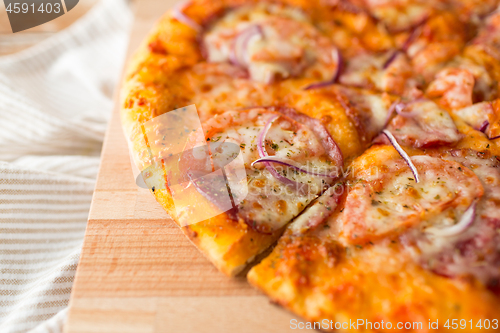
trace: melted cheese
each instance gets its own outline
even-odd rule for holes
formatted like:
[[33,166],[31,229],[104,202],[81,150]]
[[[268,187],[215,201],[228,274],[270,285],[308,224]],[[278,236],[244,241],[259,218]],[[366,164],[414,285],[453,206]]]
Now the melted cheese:
[[437,73],[435,80],[431,82],[426,92],[427,95],[432,98],[440,98],[440,104],[453,109],[460,109],[472,105],[474,82],[474,77],[472,73],[465,69],[447,68]]
[[421,22],[430,14],[432,8],[427,5],[420,4],[415,2],[405,1],[372,0],[368,0],[367,4],[375,16],[379,19],[392,31],[408,30]]
[[461,137],[455,124],[449,114],[444,110],[439,107],[433,101],[415,101],[406,106],[404,112],[409,112],[407,117],[399,115],[393,118],[388,127],[391,132],[397,138],[398,142],[408,146],[421,147],[433,146],[443,144],[449,144],[457,142]]
[[[254,109],[249,111],[235,112],[229,112],[219,115],[202,125],[210,142],[231,142],[237,144],[241,149],[241,155],[246,170],[248,191],[245,197],[240,200],[237,206],[237,215],[253,228],[262,232],[271,232],[281,228],[304,209],[332,180],[299,172],[294,169],[275,164],[272,165],[281,175],[300,184],[300,188],[283,184],[280,180],[276,179],[263,163],[255,164],[252,168],[251,163],[260,158],[257,146],[259,136],[265,124],[270,118],[279,114],[263,109]],[[291,160],[303,165],[305,169],[315,172],[325,172],[333,167],[332,163],[328,158],[322,145],[310,129],[285,116],[281,116],[274,121],[265,138],[265,149],[268,155]],[[303,187],[309,188],[304,193],[299,189]],[[217,158],[216,153],[212,152],[212,158]],[[241,189],[236,190],[241,193]]]
[[340,80],[342,84],[370,89],[374,89],[395,94],[403,95],[407,95],[412,88],[417,84],[412,68],[407,58],[403,53],[399,52],[387,67],[383,67],[396,50],[392,50],[383,55],[365,54],[361,54],[348,60],[347,68],[342,73]]
[[270,83],[278,79],[300,76],[313,77],[317,79],[327,79],[332,77],[337,65],[335,57],[335,48],[331,42],[317,30],[299,10],[277,5],[261,4],[254,6],[245,6],[231,12],[216,22],[204,36],[204,43],[210,62],[232,62],[239,66],[247,68],[252,79],[257,82]]
[[420,182],[416,184],[414,176],[403,160],[399,159],[380,166],[375,171],[354,180],[346,200],[343,218],[343,234],[348,242],[357,243],[362,243],[377,239],[391,234],[396,235],[410,227],[418,225],[420,230],[433,226],[441,226],[452,225],[458,222],[460,217],[475,199],[482,196],[483,190],[479,181],[470,170],[457,163],[443,161],[439,159],[427,156],[413,156],[412,161],[419,171]]
[[259,105],[272,105],[276,100],[276,87],[272,86],[267,86],[258,82],[253,81],[248,79],[248,73],[242,68],[226,63],[199,63],[183,73],[181,77],[187,81],[188,89],[185,89],[184,94],[188,91],[193,91],[192,96],[186,96],[191,103],[195,104],[200,115],[201,120],[205,121],[210,118],[215,114],[224,112],[230,109],[240,107],[242,108]]
[[340,183],[331,187],[326,191],[317,199],[300,215],[294,220],[289,229],[296,235],[303,234],[319,225],[328,219],[334,212],[337,206],[339,199],[343,192],[344,188]]
[[428,269],[447,276],[462,276],[471,275],[475,277],[486,285],[493,283],[500,277],[500,270],[497,264],[500,259],[500,236],[498,232],[500,228],[500,208],[498,204],[500,200],[500,163],[494,158],[486,158],[474,150],[465,149],[456,150],[440,155],[445,159],[458,162],[474,171],[484,188],[484,194],[480,199],[475,211],[475,220],[465,231],[451,236],[443,237],[411,233],[407,235],[408,239],[415,239],[415,248],[407,248],[414,256],[415,260]]
[[348,115],[356,125],[359,134],[363,141],[371,141],[375,136],[379,134],[386,124],[388,116],[388,111],[390,107],[390,100],[382,95],[365,90],[341,87],[339,85],[338,89],[349,103],[343,103],[343,107]]
[[468,107],[454,111],[453,114],[457,115],[460,118],[466,123],[476,129],[480,129],[483,126],[484,122],[489,120],[490,116],[493,112],[493,109],[490,102],[483,102],[481,103],[477,103]]

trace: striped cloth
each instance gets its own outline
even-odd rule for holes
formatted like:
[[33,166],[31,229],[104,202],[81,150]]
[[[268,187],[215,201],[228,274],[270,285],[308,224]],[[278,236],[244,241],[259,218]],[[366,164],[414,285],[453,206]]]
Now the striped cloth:
[[29,49],[14,55],[0,57],[0,332],[61,332],[81,247],[99,163],[99,155],[106,126],[112,106],[112,93],[122,67],[132,16],[125,0],[102,0],[81,19],[67,29]]

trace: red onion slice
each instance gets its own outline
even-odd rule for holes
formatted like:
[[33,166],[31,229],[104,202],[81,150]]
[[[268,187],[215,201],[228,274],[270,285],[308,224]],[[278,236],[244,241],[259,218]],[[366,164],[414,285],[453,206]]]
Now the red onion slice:
[[243,67],[247,65],[245,57],[247,52],[249,42],[253,37],[257,36],[264,37],[263,29],[258,25],[252,25],[242,30],[234,39],[233,39],[230,52],[229,57],[230,62],[238,66],[242,66]]
[[487,120],[485,120],[478,130],[484,133],[489,125],[489,121]]
[[328,81],[322,81],[324,82],[320,82],[314,83],[309,85],[302,89],[305,90],[317,89],[322,88],[334,84],[334,82]]
[[258,137],[257,149],[260,157],[262,158],[268,156],[267,152],[265,151],[264,140],[267,133],[271,127],[273,122],[278,118],[281,116],[279,115],[272,115],[266,123],[263,129],[260,133]]
[[344,62],[341,54],[339,50],[340,49],[335,49],[334,53],[333,54],[337,61],[337,65],[334,73],[331,80],[330,81],[326,81],[314,83],[309,85],[304,88],[303,89],[303,90],[307,90],[320,88],[331,85],[335,83],[339,80],[341,72],[342,71],[344,66]]
[[399,144],[396,139],[391,132],[385,129],[381,131],[388,139],[392,145],[408,165],[414,176],[416,184],[420,181],[419,177],[418,172],[415,166],[412,162],[410,157],[409,156],[402,148]]
[[412,118],[416,116],[418,114],[415,112],[403,112],[403,110],[408,106],[402,103],[399,103],[395,108],[396,113],[401,116],[405,118]]
[[425,232],[431,234],[435,236],[440,236],[445,237],[454,236],[463,233],[474,221],[476,216],[476,212],[477,200],[472,203],[464,213],[458,223],[454,225],[445,227],[432,227],[425,229]]
[[254,161],[251,165],[252,166],[257,163],[271,162],[287,166],[295,169],[303,173],[304,173],[320,177],[329,178],[337,178],[339,172],[326,173],[309,171],[303,166],[298,165],[297,163],[289,159],[273,156],[269,156],[267,157],[261,158]]
[[[275,178],[287,186],[291,186],[293,188],[297,190],[302,194],[306,194],[309,188],[307,185],[302,183],[291,180],[286,177],[282,175],[268,162],[264,162],[266,168],[271,174]],[[263,158],[267,157],[268,155],[265,149],[264,141],[267,134],[273,123],[276,119],[280,117],[280,115],[274,115],[268,120],[263,129],[258,136],[257,149],[260,157]]]
[[181,2],[174,7],[172,11],[172,16],[180,22],[183,23],[192,28],[198,32],[200,32],[203,30],[202,26],[197,23],[183,13],[183,10],[191,3],[188,1],[186,2]]
[[397,57],[400,53],[400,51],[399,50],[395,50],[391,55],[385,62],[383,66],[383,69],[387,69],[390,65]]
[[385,123],[384,128],[388,125],[393,113],[395,112],[399,115],[405,118],[412,118],[416,116],[418,112],[412,111],[414,112],[404,112],[405,108],[409,105],[417,102],[422,100],[420,99],[413,101],[406,104],[398,101],[393,103],[390,107],[388,113]]
[[334,56],[336,59],[337,66],[333,76],[332,79],[332,83],[333,83],[337,82],[340,76],[341,71],[343,70],[344,64],[342,56],[339,49],[337,47],[334,52]]
[[[485,132],[490,124],[488,120],[485,120],[483,123],[477,130],[483,132],[481,133],[485,133]],[[500,138],[500,135],[490,138],[488,137],[489,140],[495,140],[499,138]]]
[[383,128],[386,128],[389,123],[394,112],[400,114],[405,107],[406,106],[405,104],[398,101],[392,103],[388,111],[388,113],[385,120]]

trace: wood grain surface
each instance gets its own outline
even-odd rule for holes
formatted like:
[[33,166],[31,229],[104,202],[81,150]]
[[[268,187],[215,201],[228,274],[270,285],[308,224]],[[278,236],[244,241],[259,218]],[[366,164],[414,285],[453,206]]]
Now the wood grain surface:
[[[230,278],[217,271],[187,239],[146,189],[138,188],[134,183],[127,146],[121,127],[117,105],[115,107],[103,148],[101,165],[90,213],[80,261],[73,288],[68,319],[65,328],[66,333],[114,332],[118,333],[177,332],[246,332],[290,332],[290,320],[295,318],[292,314],[274,305],[263,295],[249,286],[244,277]],[[163,12],[173,5],[174,1],[142,0],[134,3],[136,18],[130,41],[129,54],[135,49]]]

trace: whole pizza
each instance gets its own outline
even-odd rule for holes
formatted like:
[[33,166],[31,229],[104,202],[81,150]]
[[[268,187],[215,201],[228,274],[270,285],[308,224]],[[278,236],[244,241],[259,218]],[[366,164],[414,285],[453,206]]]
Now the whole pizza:
[[[467,331],[497,330],[500,317],[500,16],[498,0],[280,0],[272,1],[228,0],[222,1],[196,0],[180,4],[164,15],[131,61],[122,87],[121,104],[122,123],[137,167],[147,187],[187,236],[219,270],[231,276],[244,273],[251,284],[264,292],[275,302],[327,330],[381,331],[395,329],[420,332],[460,329]],[[336,324],[361,320],[356,328]],[[396,324],[420,322],[422,326],[400,327]]]

